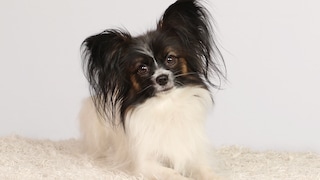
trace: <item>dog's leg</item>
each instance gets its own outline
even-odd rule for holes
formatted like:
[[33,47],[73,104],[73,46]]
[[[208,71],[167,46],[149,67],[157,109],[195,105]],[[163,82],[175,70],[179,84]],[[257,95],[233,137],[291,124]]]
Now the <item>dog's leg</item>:
[[88,98],[83,101],[81,109],[79,115],[80,126],[83,145],[85,152],[96,157],[98,157],[102,155],[107,151],[108,143],[111,143],[110,142],[106,129],[107,126],[100,120],[96,111],[93,103],[91,98]]
[[161,164],[156,162],[150,161],[147,162],[143,164],[145,165],[141,166],[140,166],[142,174],[149,180],[191,180],[191,178],[188,178],[183,176],[178,172],[170,168],[162,166]]
[[192,176],[192,178],[199,180],[221,180],[224,178],[222,178],[215,173],[214,172],[212,169],[206,166],[197,166],[199,167],[195,167],[191,176]]

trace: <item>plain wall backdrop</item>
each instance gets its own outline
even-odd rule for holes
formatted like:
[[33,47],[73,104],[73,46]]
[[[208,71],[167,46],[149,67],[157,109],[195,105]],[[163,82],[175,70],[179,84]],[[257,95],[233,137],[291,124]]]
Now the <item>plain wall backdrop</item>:
[[[229,145],[239,145],[261,150],[267,149],[301,151],[320,151],[320,54],[319,49],[320,35],[320,2],[315,0],[215,0],[206,3],[215,18],[219,43],[227,65],[228,73],[228,81],[221,90],[214,93],[215,101],[215,108],[210,116],[207,129],[214,146]],[[174,0],[151,1],[145,0],[128,1],[122,0],[115,1],[101,0],[84,1],[80,0],[50,1],[36,0],[12,0],[0,2],[0,137],[14,134],[34,138],[47,138],[55,140],[79,137],[77,118],[81,100],[89,95],[87,82],[82,73],[80,57],[80,45],[85,38],[108,28],[125,28],[136,35],[154,27],[163,12]]]

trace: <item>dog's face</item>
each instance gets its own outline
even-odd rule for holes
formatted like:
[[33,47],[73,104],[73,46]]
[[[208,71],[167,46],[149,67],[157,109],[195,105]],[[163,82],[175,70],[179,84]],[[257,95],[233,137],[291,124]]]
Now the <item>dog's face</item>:
[[130,90],[132,94],[137,95],[141,94],[141,93],[150,95],[150,96],[167,91],[175,87],[179,87],[187,85],[199,85],[203,83],[197,72],[190,68],[187,60],[188,56],[182,47],[181,42],[177,39],[168,35],[159,34],[159,32],[150,32],[145,35],[133,39],[130,46],[128,48],[124,61],[129,64],[124,66],[128,68],[127,72],[129,73],[127,77],[130,81]]
[[181,68],[179,63],[180,59],[175,53],[170,52],[170,54],[164,56],[164,58],[160,61],[151,56],[137,55],[139,56],[135,57],[129,68],[131,85],[136,92],[135,94],[143,93],[145,91],[152,91],[151,94],[152,94],[169,90],[173,88],[175,84],[174,80],[175,80],[174,72],[181,72]]

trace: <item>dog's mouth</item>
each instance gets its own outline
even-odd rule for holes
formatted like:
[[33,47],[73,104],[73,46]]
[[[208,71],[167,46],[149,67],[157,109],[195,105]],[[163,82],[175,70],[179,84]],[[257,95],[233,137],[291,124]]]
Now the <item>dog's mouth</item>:
[[160,86],[156,85],[155,87],[156,91],[156,93],[165,93],[173,89],[174,87],[173,83],[171,84],[171,83],[165,86]]
[[166,92],[171,90],[171,88],[172,90],[174,86],[169,86],[171,87],[167,87],[157,92]]

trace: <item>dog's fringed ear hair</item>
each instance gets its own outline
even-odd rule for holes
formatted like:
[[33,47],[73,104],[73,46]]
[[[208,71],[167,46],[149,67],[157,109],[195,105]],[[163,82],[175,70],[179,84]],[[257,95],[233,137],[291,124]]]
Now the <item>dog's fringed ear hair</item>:
[[[121,65],[121,59],[126,49],[131,38],[130,33],[123,32],[116,30],[107,30],[99,34],[91,36],[84,40],[81,46],[82,50],[83,68],[90,85],[90,91],[95,105],[99,113],[105,117],[109,119],[113,119],[117,110],[116,102],[121,100],[122,97],[118,97],[121,93],[124,81],[120,78],[123,78],[123,71]],[[107,117],[111,115],[113,117]]]
[[199,63],[189,65],[199,68],[194,70],[202,74],[209,84],[218,87],[210,80],[211,72],[215,73],[218,77],[221,82],[221,76],[224,78],[222,71],[220,70],[220,66],[225,67],[222,55],[217,46],[214,40],[214,32],[211,23],[212,18],[209,12],[195,0],[178,0],[167,9],[160,20],[158,24],[157,29],[163,32],[173,33],[178,36],[181,42],[189,53],[197,56],[197,58],[192,60],[192,63]]

